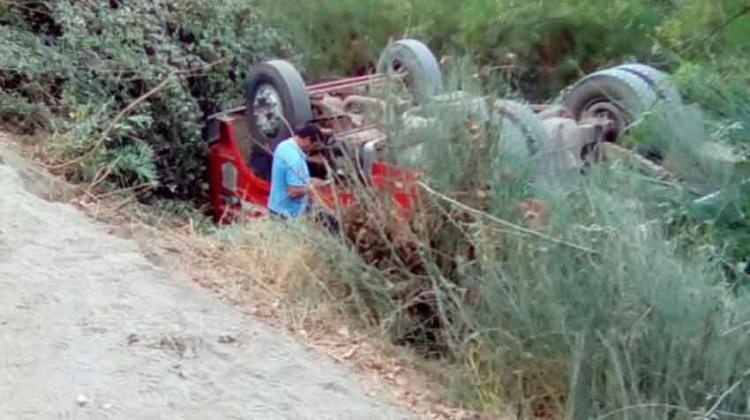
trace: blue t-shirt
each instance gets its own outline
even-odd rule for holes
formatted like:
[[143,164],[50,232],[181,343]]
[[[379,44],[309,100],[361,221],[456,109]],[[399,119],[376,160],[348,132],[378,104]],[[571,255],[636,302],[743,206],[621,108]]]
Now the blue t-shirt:
[[307,196],[296,198],[290,197],[287,190],[288,186],[302,187],[308,185],[310,177],[304,153],[294,139],[290,138],[278,144],[273,155],[270,193],[268,207],[271,211],[285,216],[296,217],[304,211],[307,204]]

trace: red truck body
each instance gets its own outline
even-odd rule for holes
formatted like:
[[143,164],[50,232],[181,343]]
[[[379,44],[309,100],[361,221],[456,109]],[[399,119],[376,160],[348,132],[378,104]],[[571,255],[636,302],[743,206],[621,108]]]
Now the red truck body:
[[[208,177],[211,203],[213,207],[215,220],[219,224],[231,223],[241,217],[262,217],[268,214],[267,206],[271,183],[254,173],[246,158],[249,152],[249,137],[244,108],[213,116],[209,124],[209,140]],[[408,217],[413,211],[419,201],[419,191],[416,172],[390,165],[382,161],[377,161],[372,165],[367,184],[375,190],[386,193],[403,217]],[[330,184],[318,189],[315,201],[319,206],[334,212],[344,210],[358,201],[355,194],[345,187]]]

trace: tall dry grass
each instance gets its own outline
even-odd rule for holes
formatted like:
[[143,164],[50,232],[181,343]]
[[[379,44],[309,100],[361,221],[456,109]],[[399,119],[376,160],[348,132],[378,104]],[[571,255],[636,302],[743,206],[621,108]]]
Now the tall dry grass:
[[[641,118],[625,140],[624,145],[654,144],[663,150],[674,178],[667,181],[627,158],[596,164],[552,195],[536,187],[533,157],[525,158],[500,145],[515,134],[494,122],[476,123],[478,114],[495,111],[470,103],[458,109],[426,104],[421,115],[434,118],[439,124],[417,132],[407,130],[394,118],[388,127],[395,155],[424,172],[423,203],[414,222],[394,227],[387,204],[364,186],[358,194],[371,228],[370,247],[378,247],[377,260],[357,252],[361,238],[350,234],[346,240],[301,225],[285,227],[317,254],[315,274],[307,273],[320,291],[333,287],[341,293],[328,294],[365,324],[376,327],[395,342],[416,348],[431,365],[441,367],[433,373],[451,388],[450,398],[490,412],[514,411],[519,418],[624,419],[649,418],[682,419],[747,416],[750,360],[745,350],[750,342],[745,326],[750,325],[749,299],[741,273],[727,268],[728,249],[705,232],[707,220],[693,213],[695,200],[703,190],[737,186],[742,174],[703,153],[710,142],[723,140],[706,128],[712,122],[696,108],[656,110]],[[466,78],[455,86],[472,89]]]

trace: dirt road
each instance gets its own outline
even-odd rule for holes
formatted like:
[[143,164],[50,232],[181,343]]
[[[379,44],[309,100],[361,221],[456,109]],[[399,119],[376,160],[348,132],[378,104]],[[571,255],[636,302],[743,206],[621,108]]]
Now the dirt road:
[[393,419],[409,417],[401,410],[366,396],[356,375],[214,299],[209,293],[150,264],[134,242],[109,235],[106,226],[93,221],[68,204],[47,202],[26,190],[17,171],[0,161],[0,419]]

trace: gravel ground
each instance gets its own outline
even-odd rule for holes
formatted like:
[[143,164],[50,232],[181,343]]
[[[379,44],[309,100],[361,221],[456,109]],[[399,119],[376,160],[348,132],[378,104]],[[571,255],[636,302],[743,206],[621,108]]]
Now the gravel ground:
[[107,226],[92,220],[70,205],[46,201],[30,191],[34,172],[9,163],[16,158],[0,151],[0,419],[398,419],[410,417],[402,410],[365,394],[357,375],[219,301],[204,290],[150,263],[135,242],[110,235]]

